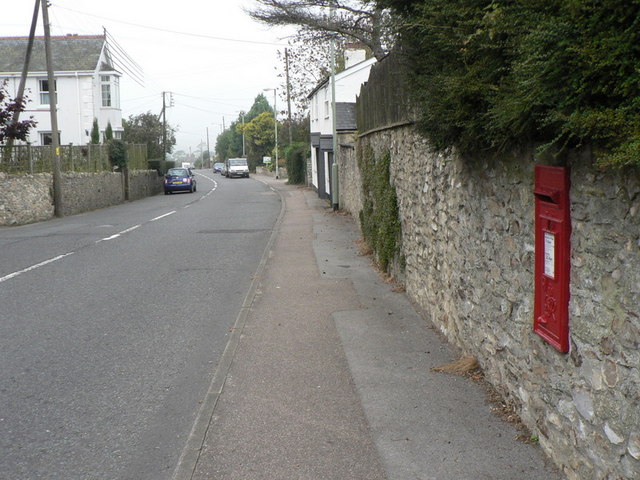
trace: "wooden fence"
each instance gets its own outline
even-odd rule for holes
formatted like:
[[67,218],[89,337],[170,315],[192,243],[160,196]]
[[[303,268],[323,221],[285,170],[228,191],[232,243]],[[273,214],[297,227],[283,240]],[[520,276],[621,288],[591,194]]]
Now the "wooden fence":
[[[48,173],[53,171],[53,146],[14,145],[9,152],[6,147],[0,146],[0,171],[8,173]],[[113,168],[108,157],[108,146],[100,144],[90,144],[82,146],[70,145],[60,146],[60,167],[62,172],[89,172],[112,171]],[[127,144],[127,163],[130,170],[148,170],[147,153],[147,146],[139,144]]]
[[370,132],[412,122],[414,118],[410,107],[409,90],[406,82],[401,59],[399,53],[391,53],[372,67],[368,81],[362,85],[357,101],[357,122],[359,134],[363,135]]

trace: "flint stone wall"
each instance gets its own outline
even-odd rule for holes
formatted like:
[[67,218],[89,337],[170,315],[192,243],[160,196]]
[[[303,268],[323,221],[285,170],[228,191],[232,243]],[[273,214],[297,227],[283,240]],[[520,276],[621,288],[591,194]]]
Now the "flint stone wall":
[[14,175],[0,172],[0,226],[15,225],[20,225],[50,219],[54,214],[52,187],[52,174]]
[[[53,194],[53,179],[51,174],[10,174],[0,173],[0,225],[19,225],[51,219],[54,215]],[[125,202],[125,188],[123,174],[110,172],[88,173],[66,172],[61,175],[63,205],[62,210],[63,215],[72,215]],[[156,171],[131,171],[129,175],[129,200],[135,200],[162,192],[162,177],[158,176]]]
[[[402,249],[406,262],[404,277],[407,293],[432,323],[453,343],[479,359],[489,381],[515,405],[524,423],[537,435],[542,447],[570,479],[640,479],[640,295],[640,177],[637,173],[603,173],[591,166],[587,155],[573,160],[571,173],[571,208],[572,230],[570,319],[571,351],[568,355],[557,352],[532,331],[534,279],[534,237],[533,154],[494,164],[487,161],[462,161],[456,154],[436,154],[409,126],[374,133],[359,139],[357,148],[371,147],[378,157],[391,152],[391,180],[396,188],[403,232]],[[349,209],[356,219],[362,204],[356,160],[345,155],[340,164],[342,208]]]
[[128,200],[132,201],[155,195],[163,192],[163,181],[164,177],[154,170],[129,170],[129,196]]

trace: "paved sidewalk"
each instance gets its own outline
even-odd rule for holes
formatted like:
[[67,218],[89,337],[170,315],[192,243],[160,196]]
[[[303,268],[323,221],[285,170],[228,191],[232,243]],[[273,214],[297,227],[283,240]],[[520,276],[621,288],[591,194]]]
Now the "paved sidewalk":
[[249,294],[175,475],[173,480],[291,479],[376,480],[451,479],[490,480],[561,479],[538,448],[516,440],[517,430],[491,412],[483,391],[469,379],[431,372],[431,368],[454,360],[454,353],[414,310],[404,293],[394,293],[372,268],[368,258],[357,255],[357,228],[352,218],[334,213],[309,189],[286,185],[283,180],[255,176],[277,190],[285,201],[283,213],[253,288]]

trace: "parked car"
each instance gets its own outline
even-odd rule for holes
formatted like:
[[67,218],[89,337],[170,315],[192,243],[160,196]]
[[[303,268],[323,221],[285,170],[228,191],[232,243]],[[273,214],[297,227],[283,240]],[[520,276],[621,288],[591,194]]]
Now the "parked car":
[[221,173],[224,166],[224,163],[214,163],[213,168],[213,172],[216,173]]
[[238,177],[249,177],[249,170],[247,160],[246,158],[231,158],[226,161],[227,167],[227,178]]
[[164,193],[167,195],[175,191],[187,191],[191,193],[195,192],[197,187],[195,177],[189,168],[170,168],[164,176]]

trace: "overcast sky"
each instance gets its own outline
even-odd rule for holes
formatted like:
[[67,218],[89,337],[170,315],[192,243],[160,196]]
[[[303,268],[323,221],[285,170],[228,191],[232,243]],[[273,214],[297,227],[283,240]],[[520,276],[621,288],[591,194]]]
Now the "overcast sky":
[[[273,92],[262,92],[266,88],[279,87],[278,69],[282,68],[277,58],[277,50],[284,50],[287,35],[293,34],[293,29],[271,29],[254,22],[242,9],[255,6],[255,0],[181,0],[174,2],[160,2],[156,0],[113,0],[105,1],[69,0],[51,0],[49,11],[52,35],[78,34],[83,35],[102,34],[104,27],[126,54],[141,67],[144,77],[142,86],[124,71],[121,86],[121,105],[124,118],[149,111],[158,115],[162,107],[162,91],[172,92],[175,106],[167,110],[167,121],[178,129],[176,150],[199,152],[199,143],[207,141],[207,127],[212,152],[216,137],[222,129],[223,119],[226,126],[236,119],[240,110],[248,111],[256,96],[262,93],[273,103]],[[0,36],[28,36],[35,0],[14,0],[3,6],[3,14],[0,18]],[[40,15],[37,34],[43,35],[42,20]]]

